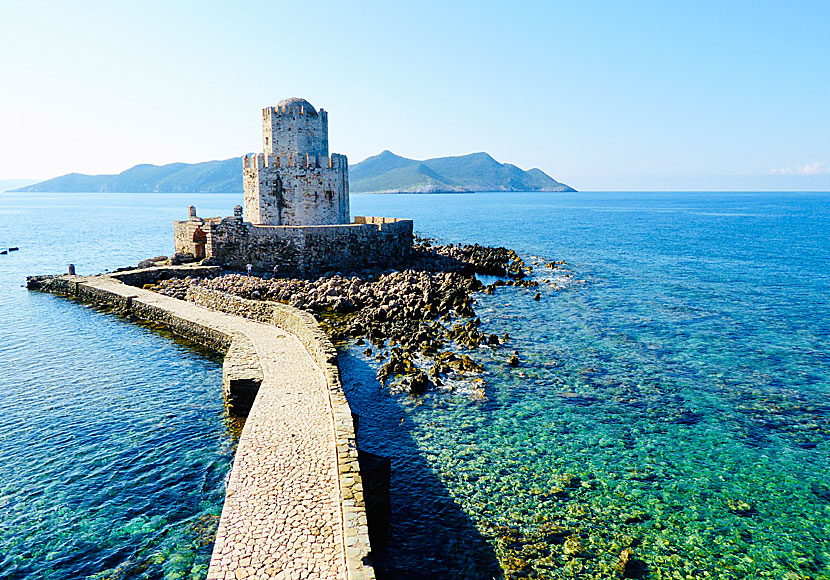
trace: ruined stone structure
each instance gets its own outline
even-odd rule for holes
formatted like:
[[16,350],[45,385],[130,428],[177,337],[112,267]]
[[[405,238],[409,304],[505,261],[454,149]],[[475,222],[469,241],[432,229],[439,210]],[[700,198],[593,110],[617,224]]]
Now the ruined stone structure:
[[323,109],[317,110],[304,99],[291,98],[263,110],[263,153],[245,157],[243,163],[244,207],[236,206],[233,218],[199,218],[191,205],[188,221],[174,222],[175,253],[242,270],[248,264],[261,271],[276,271],[282,275],[315,275],[330,270],[344,271],[369,268],[384,268],[402,264],[410,254],[413,221],[390,218],[358,217],[349,224],[348,164],[346,156],[328,152],[328,116]]

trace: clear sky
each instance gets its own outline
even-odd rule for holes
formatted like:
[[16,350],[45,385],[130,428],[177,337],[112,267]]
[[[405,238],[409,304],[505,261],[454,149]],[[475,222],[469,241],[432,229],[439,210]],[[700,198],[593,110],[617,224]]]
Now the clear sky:
[[194,162],[232,157],[261,149],[261,108],[298,95],[329,111],[331,151],[347,154],[352,164],[385,149],[416,159],[483,151],[524,168],[536,167],[579,189],[830,189],[830,2],[765,1],[555,2],[346,2],[76,1],[0,0],[0,178],[47,178],[70,172],[116,173],[138,163]]

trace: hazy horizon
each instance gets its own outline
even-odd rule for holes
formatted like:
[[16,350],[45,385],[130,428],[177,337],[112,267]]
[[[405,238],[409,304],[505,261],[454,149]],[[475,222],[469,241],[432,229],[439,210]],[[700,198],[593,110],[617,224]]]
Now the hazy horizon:
[[[304,17],[292,18],[295,8],[256,1],[237,7],[212,2],[167,4],[159,2],[126,5],[92,2],[82,5],[5,4],[0,10],[1,68],[6,89],[0,96],[0,180],[16,178],[48,179],[69,173],[116,174],[140,163],[200,162],[260,150],[260,109],[287,97],[300,96],[329,112],[331,148],[357,162],[387,149],[408,158],[423,159],[486,151],[496,159],[526,169],[535,167],[580,190],[697,190],[818,191],[830,189],[830,78],[826,56],[830,51],[830,38],[824,32],[830,5],[763,2],[667,4],[597,2],[586,4],[528,2],[513,10],[498,3],[405,5],[317,3]],[[291,22],[274,35],[273,18]]]

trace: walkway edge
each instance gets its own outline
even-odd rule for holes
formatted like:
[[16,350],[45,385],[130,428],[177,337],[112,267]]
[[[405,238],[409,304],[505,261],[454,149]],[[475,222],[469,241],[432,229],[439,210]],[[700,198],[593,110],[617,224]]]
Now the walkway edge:
[[[336,448],[345,568],[347,580],[375,580],[375,574],[372,565],[365,503],[352,415],[342,386],[335,348],[311,314],[281,303],[249,300],[191,285],[187,293],[187,301],[213,310],[256,321],[274,325],[297,337],[324,375],[328,390],[329,409]],[[155,294],[124,283],[121,279],[131,276],[130,271],[117,274],[87,277],[66,275],[55,277],[31,278],[28,283],[30,288],[76,297],[81,301],[107,305],[120,312],[131,314],[139,318],[163,324],[172,331],[227,356],[234,343],[248,343],[248,338],[241,334],[223,332],[172,314],[161,307],[141,300],[143,294]],[[246,368],[250,372],[253,361],[247,361]],[[153,275],[148,270],[141,271],[142,275]],[[228,378],[225,370],[223,382]]]
[[368,527],[362,481],[359,468],[357,447],[351,411],[342,386],[335,348],[311,314],[282,303],[250,300],[197,286],[190,286],[187,291],[187,301],[215,310],[274,325],[297,337],[323,372],[328,386],[329,400],[337,451],[343,537],[348,580],[371,580],[375,578],[371,563]]

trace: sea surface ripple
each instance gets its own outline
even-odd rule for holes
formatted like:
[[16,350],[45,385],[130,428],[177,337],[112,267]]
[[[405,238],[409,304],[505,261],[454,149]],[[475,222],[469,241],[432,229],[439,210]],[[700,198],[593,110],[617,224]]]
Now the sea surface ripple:
[[[392,516],[388,547],[376,554],[380,578],[490,578],[501,568],[509,578],[830,578],[830,301],[830,193],[604,193],[489,193],[469,195],[352,195],[352,214],[414,218],[417,231],[444,241],[508,246],[533,263],[541,300],[533,300],[536,289],[506,288],[476,296],[482,332],[511,336],[505,347],[469,353],[486,366],[483,400],[461,382],[453,392],[430,392],[420,399],[382,389],[374,378],[378,363],[355,345],[339,357],[347,393],[360,419],[360,447],[392,458]],[[64,299],[25,291],[25,274],[59,272],[72,261],[84,275],[171,251],[172,219],[183,219],[190,203],[204,216],[229,215],[241,194],[1,194],[0,246],[20,246],[21,250],[0,257],[0,406],[0,578],[203,578],[235,442],[222,408],[220,361],[158,332]],[[547,271],[541,264],[564,258],[563,272]],[[518,370],[506,364],[514,348],[521,354]]]

